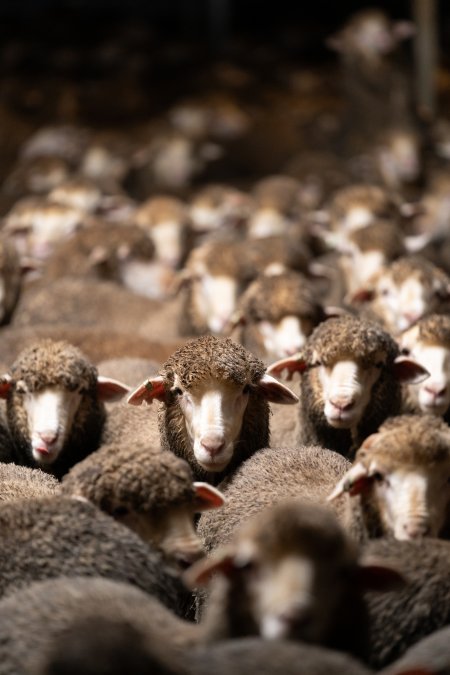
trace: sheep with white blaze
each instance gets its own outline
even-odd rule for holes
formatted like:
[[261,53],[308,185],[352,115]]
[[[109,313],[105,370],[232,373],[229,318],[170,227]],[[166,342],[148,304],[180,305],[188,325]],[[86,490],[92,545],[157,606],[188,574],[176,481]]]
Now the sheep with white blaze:
[[162,447],[175,453],[188,461],[197,480],[207,476],[217,482],[258,450],[269,445],[269,402],[292,404],[298,401],[297,396],[289,389],[267,374],[265,364],[240,345],[230,339],[208,335],[189,341],[172,355],[163,365],[159,375],[146,380],[129,395],[128,402],[137,405],[155,400],[163,402],[159,415]]
[[420,320],[407,330],[402,333],[397,339],[402,353],[410,356],[419,362],[431,375],[419,385],[409,385],[404,388],[404,407],[406,412],[420,412],[443,416],[446,422],[450,423],[450,317],[446,315],[433,314]]
[[400,540],[416,539],[426,536],[437,537],[448,536],[448,527],[450,523],[450,429],[445,423],[431,415],[401,415],[387,420],[376,433],[367,438],[357,452],[353,465],[338,482],[329,497],[330,501],[340,502],[341,495],[346,494],[344,523],[355,538],[362,540],[384,536],[390,536]]
[[105,401],[121,398],[130,388],[112,379],[98,376],[96,367],[75,347],[64,341],[42,340],[25,349],[18,357],[9,371],[0,378],[0,397],[6,400],[7,420],[12,442],[12,453],[15,461],[26,466],[38,467],[60,478],[73,465],[98,447],[106,417]]
[[347,456],[351,455],[367,436],[375,432],[386,417],[399,413],[401,409],[401,382],[417,382],[428,376],[428,372],[413,360],[399,355],[399,349],[392,337],[378,325],[369,321],[350,316],[343,316],[320,323],[308,339],[304,348],[296,355],[278,361],[268,367],[268,372],[279,376],[287,369],[289,380],[295,372],[300,372],[300,443],[321,445]]

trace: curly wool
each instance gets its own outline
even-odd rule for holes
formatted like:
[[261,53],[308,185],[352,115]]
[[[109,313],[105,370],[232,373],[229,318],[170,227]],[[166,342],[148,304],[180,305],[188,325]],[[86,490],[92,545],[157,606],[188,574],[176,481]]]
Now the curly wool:
[[335,192],[329,206],[333,226],[335,219],[340,219],[345,216],[348,210],[352,208],[362,207],[374,213],[374,216],[385,217],[391,214],[393,210],[393,205],[386,191],[379,187],[373,185],[355,184],[340,189]]
[[83,496],[104,511],[112,515],[118,509],[124,508],[128,511],[143,513],[152,513],[165,510],[170,506],[193,503],[195,496],[192,473],[188,464],[170,452],[163,452],[158,448],[151,447],[143,442],[132,447],[121,444],[113,444],[105,445],[72,468],[64,478],[62,485],[63,493]]
[[311,288],[307,279],[300,274],[293,272],[287,272],[277,275],[261,275],[253,282],[242,296],[239,305],[247,321],[252,322],[266,321],[277,323],[284,317],[290,315],[308,318],[317,323],[324,318],[323,308],[316,302]]
[[355,230],[349,234],[349,239],[363,252],[375,250],[382,251],[387,260],[393,260],[405,254],[406,250],[401,232],[394,222],[390,221],[379,220],[372,224],[365,227]]
[[439,282],[442,289],[447,289],[450,283],[450,279],[444,271],[429,261],[425,258],[418,256],[410,256],[406,257],[402,257],[392,263],[388,270],[381,273],[382,275],[388,274],[396,284],[400,285],[413,276],[423,285],[427,287],[430,286],[434,289],[434,285]]
[[39,342],[24,350],[19,356],[11,368],[11,372],[15,384],[22,379],[26,384],[28,391],[33,392],[38,391],[49,385],[60,384],[71,391],[82,390],[86,392],[93,392],[96,386],[97,378],[97,369],[84,356],[81,351],[66,341],[54,341],[47,339]]
[[261,379],[267,367],[261,360],[254,356],[241,345],[228,338],[222,338],[210,335],[206,335],[189,341],[179,349],[164,363],[160,373],[169,385],[173,385],[176,373],[183,387],[188,388],[210,378],[217,378],[240,385],[256,383]]
[[445,346],[446,348],[450,348],[450,317],[443,314],[433,314],[418,321],[415,325],[418,330],[418,334],[417,338],[419,342],[429,345],[434,345]]
[[313,365],[318,362],[326,366],[331,366],[338,360],[346,358],[359,361],[363,364],[369,366],[380,362],[384,365],[391,365],[399,353],[399,349],[393,338],[376,323],[347,315],[342,317],[332,318],[319,325],[313,332],[304,348],[303,353],[308,364]]

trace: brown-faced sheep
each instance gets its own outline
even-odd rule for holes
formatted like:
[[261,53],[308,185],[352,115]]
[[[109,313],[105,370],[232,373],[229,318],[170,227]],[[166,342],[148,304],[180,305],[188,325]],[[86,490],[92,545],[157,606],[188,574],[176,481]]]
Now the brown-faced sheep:
[[199,520],[199,533],[203,540],[206,550],[210,551],[221,545],[227,544],[240,525],[269,506],[274,505],[286,498],[297,498],[305,501],[320,502],[324,503],[332,488],[350,468],[350,462],[337,453],[317,446],[302,446],[300,447],[279,447],[265,448],[257,452],[239,467],[230,479],[224,483],[223,492],[226,501],[223,507],[215,513],[204,513]]
[[63,480],[61,490],[64,495],[83,497],[136,532],[144,539],[163,552],[170,562],[184,568],[204,554],[201,542],[194,530],[194,514],[209,508],[214,508],[222,505],[223,499],[219,492],[205,483],[194,483],[189,465],[182,459],[169,452],[164,452],[150,443],[142,442],[104,445],[70,470]]
[[450,317],[443,314],[432,314],[417,322],[397,338],[402,354],[410,356],[427,369],[430,375],[421,385],[413,385],[405,386],[403,391],[405,411],[429,413],[442,416],[446,422],[450,424]]
[[[180,654],[182,646],[187,648],[196,641],[199,634],[198,626],[181,620],[159,602],[155,597],[128,583],[126,578],[89,578],[75,575],[70,579],[62,573],[61,578],[36,582],[0,600],[0,621],[3,638],[0,648],[2,675],[16,675],[35,672],[41,666],[51,650],[64,642],[75,623],[81,626],[86,622],[96,624],[90,638],[100,637],[99,629],[106,622],[114,621],[128,628],[127,635],[133,630],[139,633],[143,642],[149,645],[160,666]],[[98,667],[102,661],[101,652],[96,651],[94,672],[98,675]],[[136,656],[128,655],[128,660],[121,673],[128,671]],[[85,641],[82,649],[78,653],[78,659],[83,660]],[[112,668],[118,667],[118,660],[108,664]],[[120,639],[120,635],[116,633],[122,648],[126,647]],[[141,655],[145,651],[141,642]],[[104,673],[116,672],[108,669]],[[130,646],[137,643],[133,640]],[[153,671],[138,671],[144,673]]]
[[403,588],[394,593],[367,593],[366,598],[370,622],[370,639],[368,662],[372,667],[378,669],[391,663],[398,658],[410,647],[424,637],[449,624],[450,620],[450,542],[429,538],[424,546],[424,541],[399,541],[383,538],[369,541],[364,550],[364,555],[384,564],[394,564],[405,577],[406,583]]
[[391,536],[401,540],[430,536],[435,537],[448,535],[449,525],[450,487],[448,483],[450,468],[450,430],[447,424],[431,415],[401,415],[387,420],[376,433],[368,437],[356,453],[354,464],[339,481],[329,499],[334,500],[347,492],[344,522],[354,537],[360,540],[383,536]]
[[[295,639],[349,652],[362,658],[367,650],[368,626],[365,604],[362,595],[365,580],[370,581],[369,569],[364,570],[354,545],[340,527],[333,513],[324,507],[294,500],[287,500],[265,510],[244,524],[229,544],[216,552],[212,557],[196,563],[184,574],[189,585],[198,586],[207,584],[213,574],[217,575],[201,622],[211,640],[250,635],[261,635],[267,639],[282,638]],[[398,574],[385,568],[386,582],[399,581]],[[384,574],[380,567],[380,580]]]
[[135,405],[158,400],[164,403],[160,410],[159,418],[162,447],[186,459],[191,466],[196,478],[209,477],[217,482],[258,450],[269,444],[269,401],[285,404],[298,402],[295,394],[265,373],[265,365],[243,347],[228,338],[221,338],[209,335],[189,341],[172,355],[163,365],[158,376],[146,379],[129,397],[128,402]]
[[279,274],[261,275],[255,279],[240,297],[235,315],[231,320],[232,325],[237,327],[232,336],[254,354],[265,361],[270,362],[296,353],[303,346],[306,339],[320,322],[326,318],[325,309],[316,301],[312,286],[303,275],[292,271],[287,271]]
[[401,382],[418,381],[429,374],[414,361],[399,356],[399,349],[392,337],[377,324],[350,316],[329,319],[319,325],[308,339],[304,348],[295,356],[281,360],[269,367],[268,372],[279,375],[287,368],[290,376],[297,371],[301,373],[300,394],[300,443],[321,445],[347,456],[352,455],[366,437],[375,432],[383,421],[389,416],[401,412]]
[[179,599],[185,592],[175,570],[166,565],[162,554],[125,526],[115,521],[92,504],[76,499],[54,495],[45,498],[14,501],[0,505],[0,529],[2,540],[2,548],[0,558],[0,597],[35,581],[63,576],[99,576],[128,582],[154,595],[171,609],[179,611]]
[[374,276],[366,286],[358,291],[353,295],[352,302],[355,306],[361,306],[368,316],[375,319],[394,335],[407,329],[420,319],[433,313],[447,314],[449,309],[450,295],[450,277],[442,270],[424,258],[417,256],[400,258]]
[[128,387],[111,379],[99,377],[96,368],[79,350],[68,343],[45,340],[35,344],[22,352],[12,366],[10,372],[2,376],[0,384],[0,397],[6,399],[6,407],[8,426],[12,442],[12,454],[15,461],[26,466],[38,467],[60,478],[73,464],[82,459],[99,446],[106,413],[103,401],[120,398],[128,391]]
[[0,462],[0,502],[8,502],[23,499],[30,499],[43,497],[52,495],[56,495],[60,493],[60,484],[57,479],[39,469],[35,469],[10,463],[6,464]]

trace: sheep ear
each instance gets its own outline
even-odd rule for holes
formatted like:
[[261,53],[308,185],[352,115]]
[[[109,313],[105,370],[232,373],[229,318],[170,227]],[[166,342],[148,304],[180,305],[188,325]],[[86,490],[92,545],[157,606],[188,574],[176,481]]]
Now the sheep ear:
[[97,392],[100,400],[109,402],[119,400],[127,393],[130,391],[130,387],[121,382],[120,381],[102,376],[97,376]]
[[393,363],[392,369],[395,379],[404,384],[418,384],[424,381],[431,374],[418,363],[412,359],[404,356],[398,356]]
[[182,579],[187,588],[194,589],[200,586],[207,586],[215,574],[221,574],[228,577],[231,576],[235,569],[234,560],[234,553],[225,548],[220,556],[212,558],[204,558],[192,564],[184,574],[183,572]]
[[223,494],[216,488],[205,482],[194,482],[195,496],[194,505],[197,513],[207,510],[218,508],[224,504],[226,500]]
[[296,394],[269,374],[265,373],[256,385],[256,387],[259,393],[270,402],[280,404],[296,404],[299,400]]
[[358,462],[352,466],[338,483],[332,493],[327,497],[327,501],[332,501],[346,492],[348,492],[350,496],[354,496],[360,494],[370,485],[371,479],[368,474],[368,469],[362,462]]
[[303,373],[307,368],[307,364],[304,358],[299,354],[279,360],[270,365],[267,369],[267,373],[276,377],[282,377],[283,371],[287,371],[286,377],[287,381],[291,380],[295,372]]
[[358,581],[361,587],[366,590],[371,590],[385,592],[396,590],[401,590],[401,588],[407,584],[407,580],[403,573],[393,565],[388,564],[385,560],[368,556],[361,559],[358,569]]
[[361,288],[346,298],[346,302],[349,302],[350,304],[370,302],[374,299],[375,293],[374,289],[368,288]]
[[5,375],[0,376],[0,398],[2,399],[6,399],[12,383],[12,379],[11,375],[7,374],[3,374]]
[[127,403],[133,405],[140,405],[145,402],[150,405],[155,398],[160,401],[164,401],[165,397],[165,389],[164,378],[161,376],[155,376],[155,377],[147,379],[132,392],[127,399]]

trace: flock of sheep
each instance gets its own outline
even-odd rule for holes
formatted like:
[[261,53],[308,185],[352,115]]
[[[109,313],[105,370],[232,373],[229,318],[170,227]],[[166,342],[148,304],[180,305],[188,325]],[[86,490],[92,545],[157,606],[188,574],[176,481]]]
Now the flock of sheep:
[[[400,55],[402,42],[415,32],[411,23],[392,20],[376,9],[356,13],[328,42],[340,54],[333,88],[321,65],[307,67],[255,53],[254,62],[236,47],[237,57],[207,66],[197,75],[202,87],[130,132],[102,132],[74,122],[37,128],[21,142],[1,187],[0,288],[0,675],[145,675],[273,674],[335,675],[450,673],[450,200],[450,122],[419,120]],[[84,97],[73,88],[69,98],[73,117]],[[263,88],[261,77],[269,62],[272,78]],[[445,104],[445,75],[442,71],[439,94]]]

